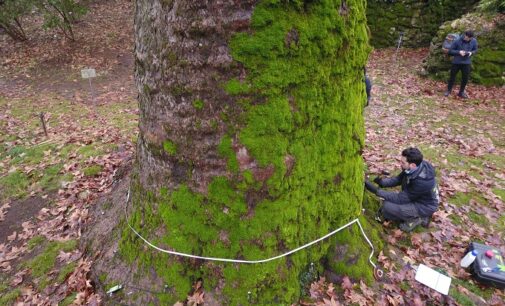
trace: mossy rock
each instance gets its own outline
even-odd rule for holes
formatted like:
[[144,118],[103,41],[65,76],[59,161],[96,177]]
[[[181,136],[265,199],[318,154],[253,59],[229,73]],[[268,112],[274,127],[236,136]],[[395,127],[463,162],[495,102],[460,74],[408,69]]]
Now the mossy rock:
[[441,46],[447,34],[452,33],[464,33],[465,30],[474,30],[479,48],[477,53],[472,61],[472,71],[470,77],[471,82],[487,86],[503,86],[505,83],[505,14],[498,14],[492,15],[476,13],[472,13],[455,20],[444,23],[440,28],[437,34],[432,40],[429,55],[424,63],[422,74],[438,80],[447,80],[449,76],[449,72],[451,65],[451,58],[443,53]]

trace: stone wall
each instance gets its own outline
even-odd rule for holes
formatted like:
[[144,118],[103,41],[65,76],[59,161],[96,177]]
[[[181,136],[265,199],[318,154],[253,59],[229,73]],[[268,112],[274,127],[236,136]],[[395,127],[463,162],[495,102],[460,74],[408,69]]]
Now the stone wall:
[[478,1],[474,0],[427,0],[423,1],[405,0],[396,1],[394,0],[369,0],[367,3],[367,14],[368,24],[371,34],[371,44],[376,48],[380,48],[396,46],[401,32],[404,33],[402,45],[406,47],[427,47],[440,26],[443,22],[457,18],[470,11]]

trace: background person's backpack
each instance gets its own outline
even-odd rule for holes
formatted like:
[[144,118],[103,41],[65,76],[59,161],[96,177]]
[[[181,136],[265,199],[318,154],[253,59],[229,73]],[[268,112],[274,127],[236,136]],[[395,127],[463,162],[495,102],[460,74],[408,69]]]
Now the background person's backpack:
[[456,33],[451,33],[447,34],[442,44],[442,48],[444,53],[447,54],[453,43],[461,37],[461,35]]

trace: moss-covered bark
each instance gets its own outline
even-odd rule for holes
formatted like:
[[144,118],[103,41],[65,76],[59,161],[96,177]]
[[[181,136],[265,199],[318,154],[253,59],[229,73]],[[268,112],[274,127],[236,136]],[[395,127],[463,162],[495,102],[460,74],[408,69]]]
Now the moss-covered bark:
[[[140,135],[138,146],[137,174],[132,183],[131,223],[146,237],[161,247],[199,255],[254,260],[274,256],[313,240],[360,215],[363,190],[363,163],[360,155],[364,142],[363,108],[365,97],[362,69],[369,53],[364,1],[272,1],[198,4],[174,1],[137,0],[136,19],[136,76],[141,112]],[[162,304],[184,299],[196,279],[202,278],[206,289],[224,305],[237,305],[274,303],[285,304],[297,301],[301,292],[301,280],[311,262],[319,263],[336,240],[321,243],[283,259],[256,265],[205,262],[172,257],[149,250],[125,227],[121,243],[121,252],[130,261],[151,270],[169,286],[169,293],[158,296]],[[371,270],[365,261],[356,259],[361,271],[357,276],[370,275]],[[364,241],[355,230],[352,235],[344,234],[340,240]]]
[[372,45],[377,48],[396,46],[400,32],[404,32],[403,41],[403,46],[408,47],[427,47],[440,26],[443,22],[457,18],[471,10],[478,0],[433,0],[423,1],[407,0],[395,1],[369,0],[367,3],[367,21],[371,32],[371,36],[370,40]]
[[448,80],[452,57],[451,57],[442,52],[442,44],[447,34],[452,33],[464,33],[465,30],[474,30],[479,47],[478,52],[472,59],[472,71],[470,77],[472,82],[488,86],[501,86],[505,84],[505,14],[496,14],[492,15],[472,13],[455,20],[444,23],[440,28],[430,47],[430,53],[424,64],[424,73],[435,79],[442,80]]

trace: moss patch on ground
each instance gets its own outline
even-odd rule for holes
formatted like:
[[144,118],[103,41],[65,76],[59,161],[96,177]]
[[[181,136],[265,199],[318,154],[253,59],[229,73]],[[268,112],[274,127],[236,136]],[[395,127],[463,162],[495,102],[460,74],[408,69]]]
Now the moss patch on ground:
[[103,169],[104,168],[100,165],[90,165],[92,166],[85,167],[83,170],[83,174],[86,176],[97,176]]
[[61,306],[66,306],[71,305],[75,300],[77,295],[78,294],[74,292],[68,296],[58,304]]
[[59,164],[47,167],[42,173],[36,173],[35,178],[40,179],[37,181],[37,185],[46,191],[52,191],[56,190],[61,187],[61,182],[67,182],[72,181],[73,177],[72,173],[67,173],[63,175],[60,174],[63,168],[63,164]]
[[62,267],[59,272],[57,277],[56,278],[56,282],[59,283],[63,283],[68,276],[74,271],[77,265],[75,262],[72,262]]
[[20,198],[24,197],[27,193],[28,188],[30,185],[30,181],[28,177],[23,173],[18,171],[13,171],[15,172],[10,173],[6,176],[0,178],[0,188],[1,192],[0,199],[15,198]]
[[164,151],[170,155],[172,155],[176,154],[177,150],[177,146],[172,141],[168,140],[167,140],[163,142],[163,147]]
[[18,288],[15,289],[6,291],[5,291],[1,294],[0,295],[0,305],[6,305],[6,306],[10,305],[14,305],[15,302],[17,298],[21,296],[21,290]]
[[56,258],[60,250],[67,252],[74,250],[78,243],[74,240],[70,240],[65,242],[54,242],[56,241],[49,242],[42,252],[34,258],[23,264],[27,268],[31,269],[31,275],[36,278],[44,276],[55,266],[56,262]]
[[31,250],[45,242],[46,240],[44,237],[39,235],[40,236],[36,236],[30,239],[27,243],[28,248]]
[[11,164],[19,164],[21,163],[31,165],[35,165],[41,162],[44,158],[46,156],[50,154],[54,154],[56,149],[56,145],[52,144],[44,144],[40,145],[36,145],[28,148],[20,146],[16,146],[12,148],[3,155],[9,155],[12,159]]

